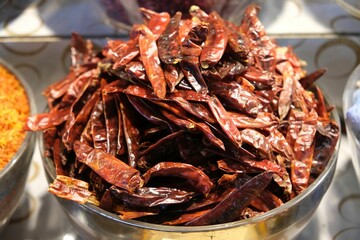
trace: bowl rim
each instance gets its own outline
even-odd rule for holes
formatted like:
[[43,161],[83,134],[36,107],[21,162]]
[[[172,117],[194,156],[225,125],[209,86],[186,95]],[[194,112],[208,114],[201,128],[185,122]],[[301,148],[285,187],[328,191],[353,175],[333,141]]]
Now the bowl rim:
[[[353,100],[352,95],[354,92],[355,91],[353,87],[356,82],[356,81],[360,81],[360,62],[352,71],[347,80],[344,91],[342,96],[343,106],[343,112],[345,117],[346,115],[346,113],[353,103]],[[359,77],[357,78],[355,77],[358,73]]]
[[[11,74],[15,76],[25,90],[26,95],[27,97],[30,110],[30,115],[35,114],[37,110],[36,109],[35,99],[34,94],[32,89],[21,73],[15,69],[15,67],[1,58],[0,59],[0,65],[7,69]],[[12,168],[19,160],[24,153],[28,148],[31,143],[31,139],[33,135],[32,131],[27,131],[23,140],[20,146],[9,162],[3,167],[5,168],[0,169],[0,179],[8,173]]]
[[[316,190],[319,185],[326,180],[332,169],[336,169],[337,162],[341,139],[341,130],[340,117],[337,109],[333,108],[331,112],[331,119],[337,123],[339,128],[339,136],[333,152],[328,161],[323,171],[319,175],[301,194],[286,202],[282,205],[269,211],[250,218],[225,223],[200,226],[176,226],[151,223],[135,220],[123,220],[116,214],[105,210],[90,203],[81,204],[70,200],[62,199],[60,200],[68,201],[78,205],[79,207],[91,212],[98,214],[110,220],[132,227],[155,231],[170,232],[180,232],[184,233],[205,232],[223,230],[236,227],[241,227],[246,225],[259,223],[275,217],[279,213],[285,212],[292,207],[297,205],[309,195]],[[55,179],[55,167],[53,161],[44,155],[43,131],[37,132],[37,134],[41,157],[46,174],[53,180]],[[321,89],[327,105],[331,105],[328,95]],[[331,177],[329,185],[330,185],[334,177]]]

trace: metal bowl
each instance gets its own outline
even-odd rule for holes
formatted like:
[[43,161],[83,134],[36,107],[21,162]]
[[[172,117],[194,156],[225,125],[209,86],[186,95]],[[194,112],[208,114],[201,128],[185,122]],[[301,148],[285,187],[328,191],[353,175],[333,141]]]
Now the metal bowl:
[[343,95],[343,112],[345,119],[347,138],[349,142],[351,151],[353,165],[359,182],[360,182],[360,116],[360,98],[360,63],[353,71],[349,77],[347,81]]
[[[183,239],[200,239],[204,240],[209,239],[215,240],[222,239],[245,239],[249,240],[258,239],[291,239],[300,233],[309,221],[319,205],[333,178],[336,166],[340,141],[338,141],[333,153],[327,165],[323,171],[311,185],[301,194],[279,207],[257,216],[244,220],[221,224],[195,227],[183,226],[169,226],[147,223],[134,220],[122,220],[115,214],[110,213],[91,204],[82,205],[68,200],[57,198],[75,228],[84,239]],[[55,180],[55,168],[52,160],[44,156],[44,145],[42,133],[38,133],[38,138],[43,164],[48,182],[51,183]],[[340,127],[340,123],[338,113],[334,109],[332,116]]]
[[[25,137],[21,145],[16,153],[3,169],[0,172],[0,232],[5,227],[14,212],[20,201],[25,188],[29,168],[35,144],[35,134],[31,132],[27,132]],[[0,64],[6,68],[19,80],[26,92],[28,99],[30,110],[30,114],[35,114],[36,110],[34,97],[31,88],[20,74],[13,68],[3,60],[0,59]]]

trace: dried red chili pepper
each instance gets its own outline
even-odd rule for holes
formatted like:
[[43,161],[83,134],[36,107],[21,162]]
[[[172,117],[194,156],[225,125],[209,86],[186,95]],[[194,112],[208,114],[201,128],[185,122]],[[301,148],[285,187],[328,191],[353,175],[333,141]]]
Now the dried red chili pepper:
[[208,34],[203,48],[200,57],[201,68],[208,68],[215,65],[221,58],[225,50],[227,43],[228,36],[227,36],[225,27],[222,18],[215,12],[211,12],[207,20],[210,25]]
[[159,56],[162,62],[166,64],[175,64],[181,60],[181,40],[179,34],[179,26],[182,14],[180,13],[182,12],[177,12],[170,20],[169,24],[167,24],[167,25],[163,33],[162,33],[157,41],[159,52]]
[[160,187],[145,187],[137,188],[135,192],[130,192],[114,187],[110,188],[111,193],[115,198],[120,200],[124,202],[129,206],[142,207],[153,207],[161,205],[168,205],[177,204],[189,201],[192,197],[193,193],[185,191],[172,188]]
[[[220,223],[252,217],[277,207],[304,191],[323,170],[335,148],[339,137],[339,128],[330,115],[332,107],[328,107],[321,90],[312,84],[324,71],[320,70],[308,75],[291,47],[281,47],[265,33],[265,29],[257,17],[258,7],[251,4],[245,12],[245,16],[240,26],[225,22],[215,13],[208,14],[196,6],[190,9],[191,19],[181,19],[180,13],[170,18],[169,13],[158,13],[141,8],[146,23],[133,27],[127,41],[112,40],[99,52],[94,51],[92,43],[84,40],[78,35],[73,35],[72,52],[73,65],[68,75],[57,83],[51,85],[44,91],[49,107],[49,112],[35,115],[28,119],[27,128],[33,130],[44,130],[45,155],[54,161],[58,178],[50,190],[56,195],[83,203],[90,202],[116,214],[123,219],[136,219],[159,224],[180,225],[192,225]],[[86,180],[86,187],[79,179]]]
[[164,177],[165,176],[169,176],[182,178],[197,190],[205,196],[209,194],[210,191],[213,186],[213,184],[209,178],[204,172],[197,168],[189,164],[172,162],[162,162],[157,164],[146,172],[143,176],[144,178],[145,184],[153,177],[160,176]]
[[186,223],[185,225],[190,226],[202,225],[215,224],[219,223],[232,221],[239,218],[242,209],[243,209],[264,190],[269,183],[272,177],[272,172],[264,172],[253,178],[240,187],[234,189],[217,205],[212,209],[199,217],[191,221]]
[[78,141],[74,143],[74,150],[79,161],[84,163],[87,165],[100,176],[110,183],[116,186],[129,191],[133,191],[139,187],[143,186],[143,181],[140,176],[140,173],[135,169],[126,164],[110,154],[106,153],[99,149],[95,149],[82,143]]
[[158,48],[156,44],[156,39],[154,34],[145,26],[140,28],[139,45],[140,51],[140,55],[144,64],[145,70],[154,90],[155,94],[161,99],[165,98],[166,92],[166,83],[164,73],[161,67],[160,62],[158,55]]

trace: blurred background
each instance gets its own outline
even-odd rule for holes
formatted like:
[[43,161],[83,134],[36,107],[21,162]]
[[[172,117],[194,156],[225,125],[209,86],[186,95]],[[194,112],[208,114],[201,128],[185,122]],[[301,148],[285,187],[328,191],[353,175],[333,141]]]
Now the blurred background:
[[[128,1],[104,0],[1,0],[0,5],[0,56],[15,67],[25,77],[32,87],[35,94],[38,112],[45,108],[45,101],[41,94],[45,87],[66,75],[70,63],[69,40],[72,32],[77,32],[100,46],[104,45],[108,39],[122,38],[126,39],[130,24],[140,21],[138,13],[135,9],[142,3],[155,7],[156,1]],[[273,0],[243,1],[228,0],[216,1],[200,1],[199,4],[207,2],[209,9],[217,9],[225,18],[238,23],[242,17],[244,7],[251,2],[261,5],[260,18],[268,33],[276,39],[280,45],[291,45],[299,57],[308,63],[306,69],[310,72],[323,67],[327,68],[327,72],[318,82],[342,115],[342,96],[346,81],[353,70],[360,62],[360,0]],[[339,159],[340,166],[333,184],[314,218],[298,239],[356,239],[355,236],[360,236],[360,217],[354,209],[360,209],[360,195],[358,183],[354,179],[354,170],[349,160],[350,155],[344,138]],[[74,235],[64,215],[52,196],[47,193],[47,184],[43,176],[40,158],[36,148],[26,193],[22,204],[8,227],[0,235],[0,239],[81,239]],[[116,12],[121,12],[124,17],[119,19]],[[174,4],[178,1],[170,1]],[[185,5],[186,1],[180,1]]]

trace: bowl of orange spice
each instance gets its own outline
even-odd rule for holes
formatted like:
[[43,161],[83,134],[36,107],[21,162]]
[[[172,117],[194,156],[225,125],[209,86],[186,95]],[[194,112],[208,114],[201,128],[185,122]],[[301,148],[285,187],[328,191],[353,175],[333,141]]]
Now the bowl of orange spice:
[[24,128],[27,118],[30,114],[35,113],[35,101],[31,89],[26,82],[16,70],[4,61],[0,59],[0,114],[0,210],[0,231],[6,226],[19,203],[24,191],[28,174],[35,143],[35,136],[30,132],[25,131]]

